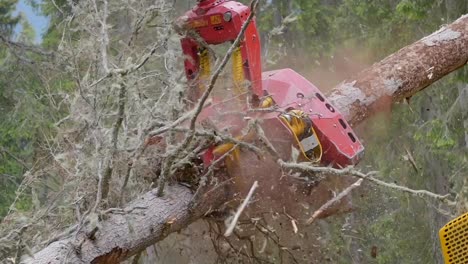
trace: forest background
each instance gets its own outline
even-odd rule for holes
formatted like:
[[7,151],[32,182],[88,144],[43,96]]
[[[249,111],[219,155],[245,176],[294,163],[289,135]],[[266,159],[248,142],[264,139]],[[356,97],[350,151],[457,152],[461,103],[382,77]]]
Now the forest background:
[[[468,68],[464,67],[439,81],[406,102],[395,105],[391,110],[375,116],[356,128],[366,147],[366,155],[359,167],[382,171],[385,180],[418,189],[427,189],[439,194],[450,193],[458,199],[455,207],[447,207],[421,198],[367,185],[354,200],[355,207],[352,213],[332,217],[321,222],[329,242],[321,254],[333,263],[396,263],[437,263],[440,259],[437,230],[453,217],[468,210],[468,177]],[[6,235],[12,226],[33,222],[37,211],[54,203],[54,209],[46,212],[55,215],[65,227],[76,196],[65,198],[73,180],[60,176],[67,167],[48,171],[49,166],[70,157],[57,153],[65,153],[70,143],[62,131],[81,126],[82,121],[74,116],[78,103],[75,97],[78,92],[77,72],[85,73],[85,69],[71,70],[56,62],[59,53],[73,53],[72,47],[82,47],[77,42],[87,42],[92,35],[73,30],[68,36],[63,33],[68,24],[82,22],[67,19],[73,11],[71,1],[60,0],[28,1],[38,13],[49,19],[49,25],[39,45],[35,45],[35,32],[25,16],[15,15],[17,0],[0,0],[0,153],[0,209],[1,229]],[[379,0],[373,1],[351,0],[261,0],[257,21],[261,32],[264,69],[293,68],[325,91],[346,78],[468,12],[468,2],[464,0]],[[154,1],[166,6],[164,20],[156,19],[149,27],[157,28],[170,25],[175,18],[194,5],[194,1]],[[139,35],[139,43],[151,42],[152,38],[167,37],[169,45],[174,44],[171,55],[173,71],[182,71],[183,65],[177,54],[177,33],[164,31],[164,33]],[[126,8],[117,9],[108,20],[115,34],[111,42],[120,46],[118,36],[129,36]],[[159,76],[143,89],[155,89],[147,95],[160,97],[163,77]],[[126,201],[146,189],[135,182],[127,187]],[[185,80],[179,76],[168,78],[183,90]],[[112,6],[130,6],[132,1],[117,0],[112,2]],[[51,228],[39,222],[37,228],[48,234]],[[151,65],[156,72],[163,66],[154,61]],[[116,104],[111,102],[107,107],[115,110]],[[15,33],[15,28],[22,25],[22,30]],[[57,196],[62,202],[56,203]]]

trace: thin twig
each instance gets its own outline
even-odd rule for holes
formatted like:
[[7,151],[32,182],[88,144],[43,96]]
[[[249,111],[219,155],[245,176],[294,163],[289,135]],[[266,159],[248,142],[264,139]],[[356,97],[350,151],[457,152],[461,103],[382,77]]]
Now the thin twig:
[[59,7],[55,1],[56,0],[51,0],[52,3],[57,10],[63,15],[64,15],[64,14],[63,10]]
[[[202,130],[195,130],[195,136],[211,138],[214,138],[217,142],[230,143],[237,145],[241,148],[243,148],[249,150],[253,152],[258,156],[262,156],[264,154],[262,150],[256,146],[245,141],[240,140],[225,134],[221,134],[213,132]],[[185,128],[176,127],[171,129],[172,131],[181,132],[189,132],[189,129]]]
[[406,151],[407,155],[403,157],[406,159],[404,160],[408,160],[414,169],[416,173],[417,172],[419,171],[419,170],[415,160],[413,156],[407,147],[404,147]]
[[142,67],[148,62],[152,55],[154,55],[157,50],[160,46],[160,43],[155,43],[149,51],[149,52],[145,54],[140,58],[140,62],[137,64],[133,64],[127,65],[123,68],[110,69],[106,74],[91,84],[90,83],[89,87],[93,87],[99,84],[108,78],[115,76],[125,76],[130,74],[138,70]]
[[127,165],[127,168],[123,184],[122,184],[119,198],[118,205],[121,206],[122,206],[122,203],[125,192],[126,187],[130,178],[134,164],[133,162],[129,162]]
[[17,157],[9,151],[6,149],[2,147],[0,147],[0,151],[5,153],[9,155],[11,157],[17,162],[21,165],[27,170],[30,170],[31,169],[24,161]]
[[278,152],[268,138],[267,138],[263,129],[257,122],[255,119],[252,124],[251,124],[254,128],[257,134],[257,136],[260,142],[275,159],[280,159],[280,156]]
[[23,241],[23,234],[30,225],[31,224],[24,225],[26,226],[21,227],[18,233],[18,236],[16,246],[15,262],[13,263],[20,263],[23,254],[23,250],[25,246],[24,242]]
[[327,173],[340,176],[352,176],[364,179],[378,185],[397,190],[419,196],[425,196],[444,202],[450,203],[449,198],[450,194],[442,195],[436,194],[432,192],[425,190],[414,190],[407,187],[398,185],[393,183],[388,183],[371,176],[377,174],[377,172],[370,172],[366,174],[357,170],[352,167],[348,167],[343,169],[339,169],[328,167],[318,167],[311,165],[307,163],[288,163],[278,159],[278,163],[282,168],[291,169],[298,169],[296,170],[325,174]]
[[329,209],[330,207],[339,202],[346,196],[354,189],[360,186],[364,180],[363,178],[362,178],[357,181],[348,187],[330,200],[328,201],[324,204],[317,210],[313,213],[313,214],[306,222],[308,225],[312,223],[323,214],[323,212]]
[[57,51],[53,52],[45,50],[44,50],[38,46],[34,45],[29,45],[19,42],[15,42],[10,40],[4,36],[0,34],[0,43],[2,43],[8,47],[17,49],[25,51],[29,51],[43,56],[52,56],[57,54]]
[[96,200],[94,205],[92,209],[87,211],[83,217],[82,218],[82,219],[86,218],[89,213],[95,213],[99,207],[100,206],[103,195],[102,196],[103,184],[103,176],[101,170],[102,166],[102,162],[100,161],[98,165],[98,188],[96,196]]
[[166,132],[178,126],[185,121],[190,118],[194,114],[194,110],[190,110],[192,111],[189,111],[170,124],[159,128],[157,130],[149,132],[148,135],[148,137],[152,137]]
[[40,245],[42,245],[47,246],[52,243],[67,237],[71,236],[77,229],[79,225],[77,224],[75,224],[68,228],[64,231],[57,235],[51,238],[45,242]]
[[[200,184],[195,193],[193,196],[192,200],[189,207],[191,210],[197,207],[199,200],[200,196],[202,195],[203,191],[208,184],[208,176],[213,175],[217,165],[234,152],[239,145],[235,144],[230,150],[225,153],[211,164],[208,169],[206,173],[202,176],[200,178]],[[214,186],[213,190],[218,187],[219,186]]]
[[144,210],[148,209],[148,207],[142,206],[136,206],[128,209],[116,208],[109,208],[99,213],[102,215],[105,215],[110,213],[119,214],[129,214],[133,212],[135,210]]
[[231,235],[233,233],[234,229],[236,226],[240,216],[246,207],[250,200],[255,190],[258,186],[258,181],[255,181],[252,186],[247,196],[243,202],[238,209],[233,218],[229,226],[224,234],[225,237],[227,237]]

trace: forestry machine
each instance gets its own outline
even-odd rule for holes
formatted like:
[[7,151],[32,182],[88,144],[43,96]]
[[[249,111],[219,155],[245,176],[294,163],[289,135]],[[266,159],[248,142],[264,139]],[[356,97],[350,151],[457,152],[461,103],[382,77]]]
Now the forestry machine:
[[[199,124],[205,128],[227,133],[236,138],[249,141],[249,134],[242,136],[242,132],[248,125],[249,120],[256,119],[262,120],[260,125],[267,139],[275,146],[288,146],[276,149],[284,160],[290,160],[294,148],[299,155],[298,160],[317,163],[323,166],[344,167],[357,164],[363,155],[364,147],[340,112],[330,103],[322,92],[298,73],[290,69],[282,69],[261,73],[261,47],[259,34],[254,19],[248,25],[238,47],[232,54],[232,77],[226,90],[213,94],[210,103],[203,109],[198,119]],[[251,9],[239,2],[227,0],[199,0],[197,5],[178,20],[182,22],[184,31],[197,34],[186,34],[181,43],[184,55],[185,73],[190,85],[189,101],[197,102],[205,91],[212,72],[212,46],[232,42],[236,39],[251,13]],[[450,222],[439,231],[440,239],[445,263],[468,263],[468,213]],[[241,154],[235,151],[235,144],[230,142],[208,148],[201,157],[205,167],[229,154],[230,160],[235,162]]]
[[[261,49],[260,38],[255,21],[253,19],[248,25],[239,45],[232,54],[232,78],[227,82],[230,86],[221,92],[214,93],[208,106],[204,108],[198,119],[199,124],[205,128],[225,132],[238,139],[243,138],[240,131],[248,126],[248,120],[260,119],[265,136],[273,145],[287,142],[288,147],[278,153],[288,161],[294,147],[299,155],[298,160],[312,162],[327,166],[344,167],[358,163],[364,152],[363,146],[345,119],[320,90],[295,71],[288,69],[276,70],[262,73],[261,62]],[[211,47],[221,44],[234,42],[251,13],[251,9],[239,2],[226,0],[199,0],[197,6],[178,19],[180,27],[193,34],[185,34],[181,41],[184,56],[185,73],[190,85],[189,101],[197,102],[207,88],[207,83],[212,73],[213,52]],[[205,166],[209,165],[215,160],[233,149],[235,145],[227,143],[209,148],[202,157]]]

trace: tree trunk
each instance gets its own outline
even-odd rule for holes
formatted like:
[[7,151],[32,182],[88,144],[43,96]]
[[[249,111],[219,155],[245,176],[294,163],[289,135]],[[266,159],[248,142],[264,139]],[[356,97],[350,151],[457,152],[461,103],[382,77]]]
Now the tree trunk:
[[451,72],[465,65],[468,61],[468,15],[464,15],[452,24],[402,49],[358,74],[356,78],[345,81],[333,89],[329,98],[332,103],[339,109],[352,125],[356,125],[365,119],[372,113],[384,109],[393,103],[410,97]]
[[[211,197],[205,199],[200,208],[189,210],[189,203],[193,196],[189,189],[181,186],[173,186],[167,188],[167,195],[160,199],[152,192],[148,192],[128,205],[123,214],[110,214],[99,223],[99,229],[95,235],[78,234],[74,242],[75,246],[71,246],[72,239],[58,241],[51,244],[25,262],[29,263],[116,263],[132,256],[149,246],[163,239],[172,232],[178,231],[197,219],[203,216],[206,211],[216,208],[229,198],[222,188],[210,194]],[[372,113],[391,103],[410,97],[444,76],[466,64],[468,60],[468,15],[465,15],[450,25],[417,42],[402,49],[362,72],[355,78],[344,82],[336,87],[329,98],[334,105],[339,108],[348,120],[354,125],[362,121]]]
[[205,197],[206,201],[194,209],[189,208],[193,195],[192,191],[184,186],[166,186],[167,194],[163,197],[157,197],[156,192],[150,191],[132,202],[120,213],[110,213],[107,219],[104,214],[104,220],[100,222],[98,231],[94,234],[90,235],[91,230],[85,228],[76,237],[52,243],[24,263],[46,264],[81,263],[100,263],[111,264],[118,263],[140,252],[171,234],[180,230],[204,215],[211,207],[215,208],[224,203],[226,198],[222,188],[210,193],[209,197]]

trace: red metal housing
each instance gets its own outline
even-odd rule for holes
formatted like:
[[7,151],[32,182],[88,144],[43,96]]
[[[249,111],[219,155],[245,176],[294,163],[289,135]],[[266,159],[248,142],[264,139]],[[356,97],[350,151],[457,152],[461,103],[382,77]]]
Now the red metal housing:
[[342,167],[355,164],[359,161],[363,154],[365,149],[347,122],[339,111],[333,107],[320,90],[303,77],[291,69],[282,69],[263,73],[263,87],[274,100],[281,110],[285,111],[292,108],[301,110],[308,114],[313,124],[315,130],[321,142],[323,149],[322,163],[325,165],[331,164]]
[[[320,161],[322,165],[331,165],[335,167],[343,167],[356,164],[360,159],[365,151],[363,146],[347,122],[335,107],[331,105],[321,91],[303,77],[291,69],[285,69],[267,72],[261,74],[260,41],[255,22],[253,20],[248,27],[241,45],[243,69],[245,78],[251,82],[251,92],[259,98],[270,95],[280,112],[287,112],[293,109],[300,110],[307,114],[322,146],[323,154]],[[215,45],[235,40],[249,15],[250,11],[248,7],[235,1],[219,0],[206,0],[201,2],[194,8],[185,14],[184,18],[187,26],[196,31],[207,44]],[[223,98],[222,103],[214,99],[214,104],[204,109],[198,119],[202,126],[215,129],[229,133],[233,136],[239,136],[242,129],[247,125],[246,116],[262,119],[266,135],[273,141],[288,147],[282,147],[284,156],[288,156],[291,149],[293,133],[280,119],[278,112],[262,113],[241,116],[231,113],[238,109],[238,101],[233,98]],[[200,69],[200,54],[203,47],[194,39],[190,37],[184,37],[181,42],[183,51],[185,55],[185,69],[188,80],[196,80]],[[214,157],[210,149],[203,158],[205,164],[209,163]],[[198,99],[199,93],[194,93],[193,101]],[[197,89],[196,84],[193,88]]]
[[[250,15],[250,8],[238,2],[234,1],[221,0],[215,1],[210,0],[201,2],[190,11],[187,12],[183,18],[187,26],[196,31],[205,42],[211,45],[215,45],[233,41],[236,39],[244,23]],[[243,61],[244,71],[245,78],[251,82],[253,92],[258,96],[262,96],[261,77],[262,72],[261,67],[261,52],[260,39],[254,19],[247,28],[243,39],[240,44]],[[186,75],[188,80],[194,80],[198,74],[199,70],[199,54],[201,46],[192,38],[186,37],[181,40],[183,52],[186,57],[185,62],[185,67]]]

